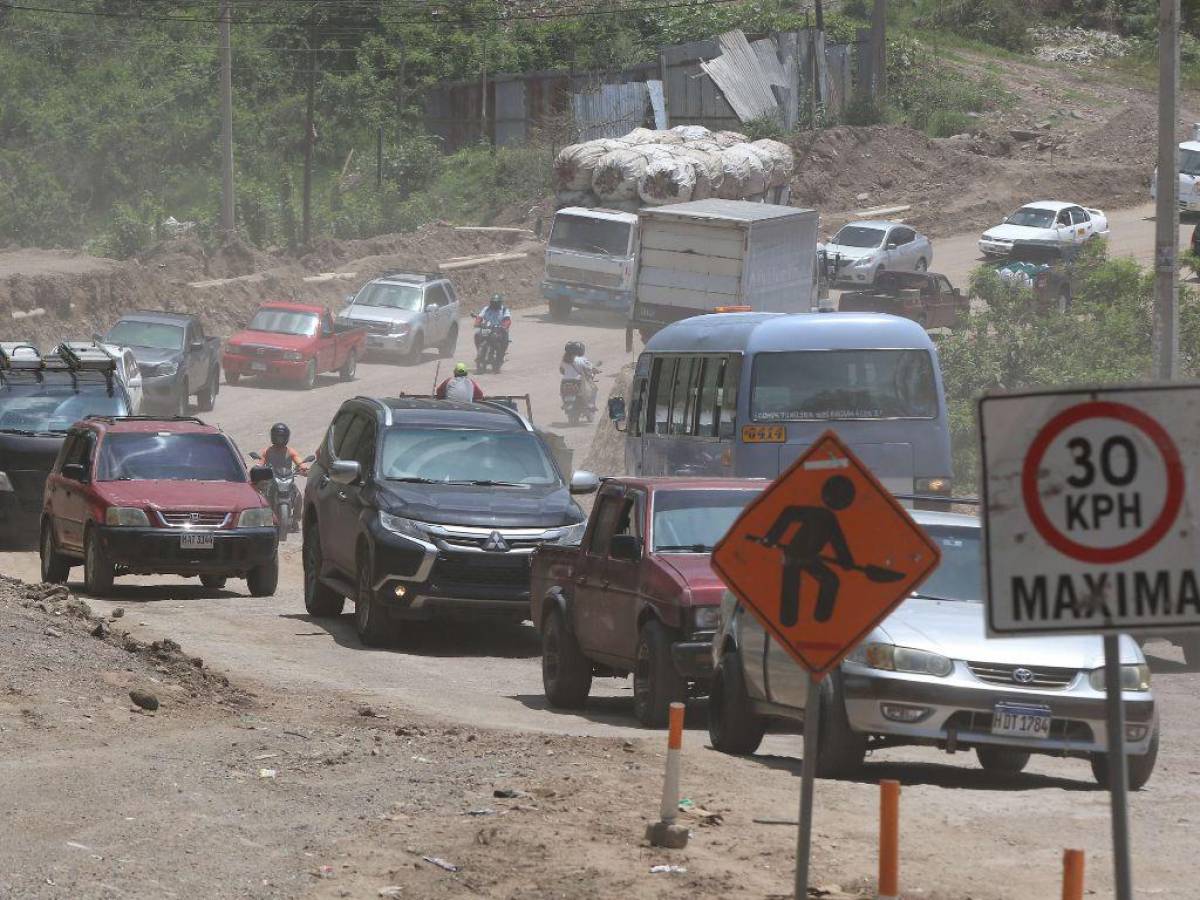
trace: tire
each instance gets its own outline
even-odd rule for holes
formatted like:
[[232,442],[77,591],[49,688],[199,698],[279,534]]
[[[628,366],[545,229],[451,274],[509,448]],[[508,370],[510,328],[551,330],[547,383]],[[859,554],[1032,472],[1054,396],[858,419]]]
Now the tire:
[[921,273],[928,271],[928,262],[923,256],[915,263],[914,271]]
[[886,271],[885,267],[882,265],[875,270],[871,284],[873,286],[877,285],[880,273]]
[[391,636],[385,612],[376,601],[371,583],[372,567],[360,554],[358,567],[357,587],[355,599],[355,628],[361,642],[367,647],[376,647],[385,645]]
[[240,382],[241,374],[236,372],[226,371],[225,373],[225,380],[227,385],[235,386]]
[[424,351],[424,337],[421,332],[417,332],[414,336],[412,345],[406,355],[405,360],[408,365],[416,365],[421,362]]
[[580,413],[575,407],[571,407],[567,412],[568,422],[570,426],[578,426],[580,418]]
[[344,598],[322,583],[319,578],[322,561],[319,530],[317,524],[311,524],[305,529],[303,537],[302,556],[304,579],[304,601],[307,614],[317,618],[330,618],[338,616],[343,612]]
[[339,371],[339,377],[342,382],[350,382],[355,379],[357,370],[357,352],[351,351],[344,364]]
[[210,412],[214,409],[220,381],[219,370],[214,368],[210,373],[208,381],[205,386],[197,395],[197,410],[203,412]]
[[286,542],[290,530],[292,514],[291,505],[286,502],[279,504],[277,512],[277,533],[279,542]]
[[655,618],[644,623],[639,633],[633,677],[634,713],[639,722],[649,727],[661,727],[667,723],[670,703],[687,701],[687,681],[677,673],[671,657],[671,634],[665,626]]
[[708,729],[712,747],[720,752],[738,755],[754,754],[760,745],[767,727],[766,719],[753,713],[745,681],[739,651],[732,650],[725,654],[715,674],[709,697],[709,710]]
[[44,583],[55,584],[60,584],[65,582],[69,576],[71,567],[65,558],[58,553],[52,524],[48,521],[43,524],[40,545],[40,559],[41,579]]
[[274,595],[278,584],[279,569],[278,556],[274,555],[272,559],[250,570],[247,575],[247,587],[252,597],[265,597]]
[[542,636],[542,677],[544,690],[547,700],[552,707],[567,709],[579,709],[585,705],[589,694],[592,678],[592,664],[583,653],[574,634],[568,628],[561,610],[555,608],[547,615]]
[[822,681],[821,687],[819,751],[816,775],[822,778],[847,778],[857,775],[864,764],[867,748],[867,737],[852,731],[847,717],[840,673],[834,672]]
[[453,356],[456,350],[459,336],[459,329],[457,325],[453,325],[446,339],[438,346],[439,354],[442,358],[448,358]]
[[188,414],[190,393],[189,386],[185,379],[181,386],[180,392],[176,400],[174,412],[173,414],[177,416],[185,416]]
[[1004,774],[1017,774],[1024,770],[1030,759],[1032,753],[1013,749],[981,746],[976,748],[977,758],[982,768],[987,771]]
[[315,387],[317,376],[317,365],[315,360],[310,360],[306,367],[304,377],[301,383],[302,390],[311,390]]
[[[1132,791],[1138,791],[1149,781],[1156,763],[1159,741],[1159,733],[1156,727],[1152,736],[1148,752],[1144,754],[1127,756],[1128,787]],[[1101,787],[1110,787],[1108,757],[1106,753],[1096,753],[1091,756],[1091,766],[1094,778]]]
[[572,310],[572,305],[569,300],[557,299],[551,299],[549,302],[549,315],[552,320],[557,321],[565,321],[570,318]]
[[200,582],[205,589],[213,591],[221,590],[226,586],[227,580],[226,576],[211,574],[202,574],[200,577]]
[[88,593],[96,597],[102,597],[112,592],[114,578],[114,567],[105,554],[98,538],[93,530],[89,529],[85,537],[84,586]]

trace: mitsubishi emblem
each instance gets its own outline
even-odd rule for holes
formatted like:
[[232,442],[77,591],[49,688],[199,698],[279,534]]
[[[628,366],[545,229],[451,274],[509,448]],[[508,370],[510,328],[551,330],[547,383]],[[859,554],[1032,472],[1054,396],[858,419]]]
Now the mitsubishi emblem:
[[498,531],[493,531],[485,541],[482,546],[485,551],[496,552],[506,552],[510,549],[509,545]]

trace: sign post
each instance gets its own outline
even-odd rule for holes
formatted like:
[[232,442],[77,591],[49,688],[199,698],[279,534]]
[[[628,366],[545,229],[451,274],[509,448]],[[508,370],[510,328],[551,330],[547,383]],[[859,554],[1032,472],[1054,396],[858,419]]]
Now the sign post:
[[810,674],[804,718],[804,744],[795,887],[797,899],[807,897],[814,787],[820,747],[820,682],[858,643],[932,572],[940,560],[940,552],[903,508],[831,430],[825,433],[742,513],[714,549],[711,561],[718,574],[777,642]]
[[1087,633],[1104,635],[1109,787],[1111,794],[1116,896],[1121,900],[1132,899],[1124,686],[1120,646],[1124,632],[1159,633],[1200,626],[1200,509],[1195,474],[1200,467],[1200,385],[1162,385],[1045,391],[985,396],[979,406],[985,501],[985,553],[989,635]]

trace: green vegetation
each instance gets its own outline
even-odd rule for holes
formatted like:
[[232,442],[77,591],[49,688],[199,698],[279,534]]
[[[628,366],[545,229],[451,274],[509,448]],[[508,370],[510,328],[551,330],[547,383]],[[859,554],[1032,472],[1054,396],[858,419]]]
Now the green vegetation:
[[[955,483],[969,493],[978,480],[976,402],[984,392],[1064,384],[1098,384],[1145,380],[1152,368],[1151,325],[1153,274],[1129,259],[1107,259],[1103,242],[1094,242],[1076,264],[1086,273],[1066,314],[1042,309],[1029,291],[1003,283],[989,266],[974,271],[969,289],[973,297],[986,301],[986,309],[969,315],[965,327],[946,338],[939,347],[950,417]],[[1200,376],[1200,295],[1186,287],[1180,287],[1180,338],[1183,377]]]

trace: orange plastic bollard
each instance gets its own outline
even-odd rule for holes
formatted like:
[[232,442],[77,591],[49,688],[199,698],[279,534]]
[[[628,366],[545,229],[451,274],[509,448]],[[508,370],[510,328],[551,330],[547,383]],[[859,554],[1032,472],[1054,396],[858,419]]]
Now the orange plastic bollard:
[[1077,849],[1064,849],[1063,865],[1064,871],[1063,877],[1062,900],[1082,900],[1084,891],[1084,851]]
[[878,900],[899,900],[899,812],[900,782],[892,780],[880,781],[880,828],[879,851],[879,871],[877,895]]

